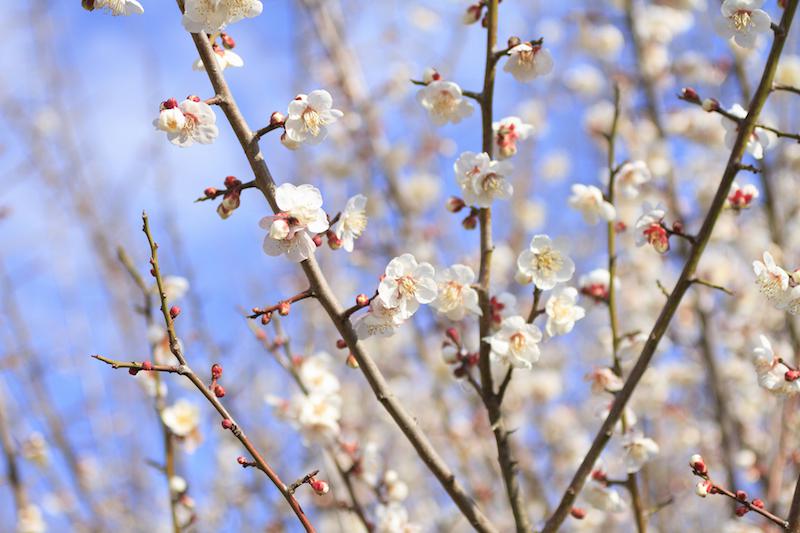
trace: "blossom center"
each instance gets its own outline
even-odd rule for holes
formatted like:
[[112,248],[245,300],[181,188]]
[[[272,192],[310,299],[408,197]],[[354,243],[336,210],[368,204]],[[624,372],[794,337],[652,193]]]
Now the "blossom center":
[[753,11],[741,9],[733,13],[730,18],[732,21],[737,31],[742,31],[748,28],[752,23],[751,19],[752,19],[751,12]]
[[502,176],[492,172],[487,174],[482,178],[481,182],[481,186],[483,190],[487,192],[496,191],[500,189],[502,182]]
[[515,332],[510,338],[510,348],[513,353],[517,354],[524,350],[526,344],[526,340],[525,335],[521,332]]
[[414,295],[416,290],[416,282],[413,277],[406,275],[396,279],[398,292],[401,297],[410,297]]
[[321,130],[322,120],[319,114],[316,110],[309,106],[305,109],[301,115],[306,128],[314,137],[318,136]]
[[437,95],[434,102],[433,110],[436,114],[443,115],[449,115],[453,113],[458,105],[458,101],[450,91],[442,90]]
[[563,263],[563,259],[560,253],[550,248],[548,248],[541,251],[536,255],[534,260],[536,269],[546,274],[554,273],[562,267]]

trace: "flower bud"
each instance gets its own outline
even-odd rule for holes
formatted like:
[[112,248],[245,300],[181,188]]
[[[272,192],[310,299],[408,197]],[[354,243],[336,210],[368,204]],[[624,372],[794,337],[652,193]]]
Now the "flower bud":
[[786,372],[785,371],[784,377],[785,381],[789,382],[793,382],[800,378],[800,371],[791,369]]
[[262,325],[266,325],[270,323],[272,314],[273,313],[269,312],[261,315],[261,321]]
[[153,366],[152,362],[148,361],[143,361],[142,364],[142,370],[147,371],[151,371],[153,368]]
[[339,349],[345,349],[347,346],[347,344],[345,340],[343,339],[338,339],[336,342],[336,347]]
[[212,198],[216,195],[217,191],[217,189],[213,187],[209,187],[204,190],[204,194],[206,198]]
[[225,396],[225,390],[223,386],[218,384],[214,386],[213,391],[215,395],[217,398],[221,398]]
[[521,44],[521,39],[517,36],[512,36],[508,38],[507,43],[508,49],[513,48]]
[[138,368],[129,368],[128,371],[129,374],[133,376],[135,376],[138,374],[139,370]]
[[702,107],[705,111],[710,112],[715,111],[719,109],[719,102],[715,99],[711,98],[707,98],[702,101]]
[[694,89],[689,87],[682,88],[681,94],[684,99],[691,102],[700,103],[700,99],[698,93]]
[[290,232],[290,227],[287,221],[283,218],[279,218],[274,220],[270,226],[269,231],[269,237],[274,240],[283,240],[287,238]]
[[290,313],[291,306],[290,302],[286,301],[284,301],[279,303],[278,307],[278,311],[281,316],[286,316]]
[[457,345],[461,344],[460,334],[457,329],[453,327],[449,327],[446,331],[446,337],[450,340]]
[[222,376],[223,370],[222,366],[218,363],[214,363],[211,368],[211,374],[213,379],[218,379]]
[[369,304],[369,298],[366,294],[362,293],[356,296],[356,304],[359,306],[363,307]]
[[243,466],[247,464],[248,461],[247,460],[244,456],[238,456],[237,459],[238,464],[243,465]]
[[462,22],[467,25],[475,23],[481,18],[482,10],[482,4],[479,3],[470,5],[465,12],[462,18]]
[[223,203],[220,203],[217,207],[217,213],[220,217],[222,220],[226,219],[231,215],[233,211],[229,209],[226,208]]
[[445,206],[448,211],[452,213],[456,213],[462,210],[466,205],[464,201],[460,197],[452,196],[447,199]]
[[228,34],[224,32],[220,34],[220,36],[223,46],[227,49],[233,49],[236,45],[236,44],[233,38]]
[[328,493],[330,488],[327,482],[320,480],[311,480],[309,483],[314,491],[318,495],[324,495]]
[[270,126],[274,126],[281,125],[285,122],[285,116],[281,113],[277,111],[276,111],[271,114],[270,119]]
[[763,501],[760,498],[756,498],[751,502],[752,506],[758,508],[763,509],[765,505]]
[[462,226],[468,230],[472,230],[476,228],[478,223],[478,218],[474,215],[470,215],[462,220]]
[[698,482],[696,486],[695,492],[698,496],[702,497],[706,497],[710,493],[713,486],[710,481],[706,480],[701,480],[703,481]]
[[319,235],[314,235],[312,239],[312,240],[317,248],[318,247],[322,246],[322,237]]
[[706,465],[701,455],[695,454],[691,456],[689,464],[692,469],[696,472],[700,474],[707,474],[708,470]]
[[227,210],[232,211],[236,209],[240,206],[240,193],[239,189],[233,189],[226,193],[223,198],[222,204]]
[[346,362],[347,366],[351,368],[355,369],[359,368],[359,364],[354,355],[352,353],[348,355]]
[[584,509],[576,507],[572,507],[571,511],[570,512],[571,516],[579,520],[580,520],[584,519],[586,515],[586,511]]
[[742,517],[743,516],[749,512],[749,508],[746,506],[738,506],[735,511],[735,513],[738,517]]
[[335,233],[331,231],[327,232],[328,244],[331,249],[334,250],[340,249],[342,245],[342,240],[337,237]]
[[178,108],[178,105],[177,100],[174,98],[170,98],[167,100],[162,102],[160,106],[161,110]]
[[227,189],[231,189],[237,187],[241,185],[241,181],[239,180],[234,176],[227,176],[224,181],[224,184]]
[[735,494],[736,498],[740,501],[744,502],[748,500],[748,496],[746,492],[742,490],[737,490]]
[[199,96],[195,95],[189,95],[185,98],[188,100],[190,100],[197,103],[201,101],[201,99]]
[[425,69],[423,73],[423,77],[422,81],[426,84],[430,84],[434,81],[437,81],[441,79],[440,73],[434,69],[429,67]]
[[173,319],[180,315],[181,311],[180,307],[176,305],[173,305],[169,310],[170,317]]
[[233,427],[233,423],[231,419],[226,418],[221,421],[221,425],[223,429],[229,430]]

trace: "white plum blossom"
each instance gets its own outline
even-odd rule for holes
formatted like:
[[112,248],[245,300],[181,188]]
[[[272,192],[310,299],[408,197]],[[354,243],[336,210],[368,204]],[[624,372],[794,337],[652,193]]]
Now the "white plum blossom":
[[325,363],[330,357],[327,353],[322,352],[312,357],[303,358],[298,370],[298,375],[302,384],[311,392],[316,394],[329,395],[338,394],[340,387],[340,383],[336,375],[331,372]]
[[275,200],[280,210],[278,214],[262,218],[259,224],[261,228],[268,230],[263,243],[263,249],[266,254],[272,256],[286,254],[291,261],[300,262],[308,258],[313,254],[316,247],[312,239],[312,235],[324,232],[329,228],[327,215],[322,208],[322,199],[320,191],[311,185],[307,184],[297,186],[286,183],[278,187],[275,191]]
[[385,488],[387,498],[391,501],[401,502],[407,498],[409,492],[408,485],[400,479],[399,474],[394,470],[387,470],[384,475],[383,480],[383,485]]
[[616,210],[613,205],[604,199],[603,194],[598,187],[590,185],[574,184],[571,189],[573,193],[568,200],[569,205],[581,212],[586,223],[593,225],[600,221],[598,220],[613,221],[616,217]]
[[624,385],[622,378],[615,374],[611,368],[605,367],[601,368],[597,368],[585,376],[586,380],[591,382],[591,391],[596,394],[603,392],[616,392],[622,389]]
[[474,107],[464,96],[459,85],[453,82],[438,79],[429,83],[417,93],[417,100],[427,111],[434,124],[438,126],[444,125],[450,122],[455,124],[472,114]]
[[313,441],[329,441],[338,436],[340,430],[339,421],[341,417],[341,397],[337,394],[328,394],[312,391],[309,395],[299,394],[294,396],[288,408],[289,417],[297,423],[306,439]]
[[623,438],[622,444],[625,451],[625,457],[624,457],[627,473],[633,473],[637,472],[660,451],[658,444],[652,439],[644,437],[640,432],[629,432]]
[[186,0],[182,22],[185,29],[193,34],[203,32],[211,34],[219,31],[229,24],[236,22],[245,18],[251,18],[259,15],[263,9],[262,1],[257,0]]
[[[117,16],[139,15],[144,13],[144,9],[140,2],[136,0],[94,0],[91,4],[90,10],[94,10],[105,9],[111,12],[112,15]],[[87,4],[85,1],[84,6]]]
[[750,207],[752,201],[759,197],[759,191],[753,184],[748,184],[740,187],[739,183],[734,181],[732,184],[725,203],[725,207],[737,211]]
[[[607,301],[609,293],[610,277],[608,269],[599,268],[581,276],[578,282],[581,294],[588,296],[596,301]],[[619,281],[615,276],[614,283],[617,290],[619,287]]]
[[638,196],[640,187],[652,179],[651,173],[646,163],[640,160],[624,163],[619,169],[615,176],[615,183],[616,189],[624,196],[628,198],[635,198]]
[[778,358],[773,350],[771,343],[765,335],[760,335],[760,346],[754,348],[752,360],[754,366],[758,377],[758,382],[760,386],[769,391],[778,394],[794,395],[800,392],[800,373],[793,371]]
[[154,128],[166,132],[168,140],[175,145],[182,147],[188,147],[195,143],[206,144],[211,144],[218,135],[219,131],[216,125],[216,115],[211,107],[196,96],[191,96],[179,103],[173,98],[161,103],[159,117],[153,121]]
[[514,155],[517,151],[516,141],[527,139],[533,132],[533,126],[528,124],[523,123],[520,117],[510,116],[492,124],[493,133],[494,149],[498,159],[505,159]]
[[519,368],[531,368],[533,363],[539,360],[540,352],[538,344],[542,339],[542,333],[536,325],[527,323],[524,318],[518,315],[514,315],[506,318],[501,322],[500,329],[490,336],[484,337],[483,341],[490,344],[492,358],[499,362]]
[[553,67],[553,60],[550,52],[539,44],[535,44],[527,42],[516,45],[508,51],[508,58],[504,66],[503,70],[512,74],[517,81],[523,82],[527,82],[544,75],[550,73]]
[[438,272],[436,276],[438,287],[438,296],[431,304],[438,312],[445,315],[448,319],[456,321],[462,320],[468,312],[480,316],[482,312],[478,303],[478,292],[471,286],[475,279],[475,273],[470,267],[460,264],[456,264]]
[[528,250],[523,251],[518,257],[517,264],[519,275],[517,279],[523,278],[528,283],[532,283],[541,290],[550,290],[560,282],[565,282],[571,279],[575,269],[574,262],[546,235],[535,235],[532,239]]
[[484,208],[490,207],[495,199],[508,200],[513,193],[513,187],[506,177],[511,174],[513,168],[510,162],[502,161],[495,161],[490,159],[487,153],[463,152],[454,164],[456,179],[462,191],[466,204]]
[[757,260],[753,262],[753,269],[756,276],[756,282],[760,291],[772,305],[781,310],[787,309],[790,305],[790,303],[798,298],[800,290],[798,286],[790,287],[790,276],[788,272],[776,264],[772,256],[769,252],[764,252],[763,257],[763,262]]
[[288,106],[288,113],[285,123],[285,130],[286,138],[293,143],[299,144],[306,143],[314,145],[319,143],[327,137],[327,126],[342,118],[343,114],[340,110],[332,108],[332,97],[326,90],[313,90],[308,94],[299,94]]
[[360,237],[366,228],[367,224],[367,217],[366,210],[367,196],[358,194],[348,199],[345,208],[336,222],[331,229],[340,242],[342,247],[348,252],[353,252],[354,240]]
[[417,525],[409,521],[408,514],[404,506],[398,502],[394,501],[385,505],[384,504],[378,505],[375,511],[376,520],[375,529],[375,533],[421,533],[422,529]]
[[545,305],[545,308],[548,318],[545,329],[550,336],[562,335],[570,332],[573,328],[576,321],[585,317],[585,310],[576,304],[578,296],[578,292],[575,288],[562,286],[555,289]]
[[[242,67],[244,63],[243,59],[237,53],[215,44],[213,47],[214,57],[221,72],[228,67]],[[201,59],[198,58],[192,65],[193,70],[201,71],[205,71],[205,67]]]
[[665,209],[659,205],[653,208],[648,202],[643,203],[643,214],[640,216],[635,225],[636,237],[636,245],[641,246],[647,243],[651,244],[658,253],[666,253],[669,249],[669,236],[663,224],[663,220],[666,214]]
[[721,7],[722,19],[719,19],[716,25],[717,31],[726,39],[733,37],[736,44],[745,48],[751,48],[755,46],[759,34],[770,32],[771,20],[769,15],[760,8],[764,0],[725,0]]
[[[180,299],[185,295],[189,288],[189,281],[185,278],[180,276],[176,276],[165,276],[163,279],[163,287],[165,294],[165,299],[170,302]],[[154,284],[152,290],[157,292],[157,285]]]
[[602,511],[615,512],[619,512],[626,509],[626,505],[618,491],[602,482],[592,479],[587,482],[582,494],[584,499],[593,507]]
[[[755,128],[747,142],[746,149],[754,158],[759,160],[763,158],[765,150],[769,148],[772,143],[772,139],[767,132],[759,128]],[[725,129],[725,143],[728,148],[732,149],[738,136],[739,126],[738,122],[733,121],[725,117],[721,117],[722,123]],[[739,119],[743,119],[747,116],[747,112],[740,104],[735,104],[727,111],[731,114]]]
[[186,400],[181,399],[174,404],[163,409],[162,414],[162,420],[172,433],[180,437],[185,437],[191,434],[198,428],[200,415],[199,407],[195,404]]
[[372,336],[389,337],[393,335],[399,327],[405,320],[398,307],[388,307],[382,302],[380,298],[374,298],[371,302],[368,311],[354,320],[353,326],[359,339],[365,339]]
[[415,257],[409,253],[405,253],[391,260],[385,270],[385,275],[378,287],[378,297],[386,307],[398,307],[401,318],[405,319],[411,317],[417,310],[420,304],[429,304],[437,297],[437,287],[434,268],[428,263],[418,263]]

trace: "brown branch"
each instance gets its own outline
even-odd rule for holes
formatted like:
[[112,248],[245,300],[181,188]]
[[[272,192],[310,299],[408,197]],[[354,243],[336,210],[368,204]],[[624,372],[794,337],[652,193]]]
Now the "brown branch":
[[[277,311],[281,314],[288,314],[288,310],[288,306],[299,301],[309,298],[313,298],[315,296],[312,289],[307,289],[303,291],[277,303],[264,308],[259,308],[257,307],[252,309],[252,314],[247,317],[251,319],[254,319],[264,315],[270,316]],[[287,310],[285,313],[281,313],[283,309]]]
[[613,428],[620,418],[628,401],[650,363],[657,347],[687,290],[691,285],[697,265],[725,203],[731,185],[738,171],[737,165],[741,162],[747,142],[752,134],[759,115],[769,94],[777,65],[782,52],[788,30],[797,7],[798,0],[788,0],[780,25],[787,31],[776,36],[769,54],[760,83],[751,103],[747,117],[741,123],[736,140],[718,188],[701,228],[697,235],[697,242],[692,245],[680,276],[657,320],[623,388],[617,395],[611,407],[609,414],[597,434],[589,451],[586,455],[561,499],[559,506],[546,523],[541,533],[554,533],[567,517],[574,501],[585,482],[593,466],[613,433]]
[[[419,428],[415,419],[406,410],[390,390],[380,370],[359,341],[350,321],[342,318],[342,308],[332,291],[315,258],[313,256],[300,264],[317,298],[358,363],[376,397],[414,447],[420,457],[442,485],[445,490],[473,527],[479,531],[492,532],[496,530],[468,494],[426,436]],[[206,72],[216,93],[224,96],[225,100],[221,107],[245,154],[255,177],[256,184],[275,214],[279,211],[274,194],[275,182],[260,150],[254,136],[234,99],[213,55],[213,51],[207,37],[200,34],[192,34],[192,38],[204,64]]]

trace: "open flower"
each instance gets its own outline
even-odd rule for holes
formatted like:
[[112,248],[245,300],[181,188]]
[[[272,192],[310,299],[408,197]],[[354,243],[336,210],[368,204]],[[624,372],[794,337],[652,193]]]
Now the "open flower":
[[198,33],[203,32],[212,34],[219,31],[229,24],[236,22],[245,18],[251,18],[259,15],[263,9],[262,1],[256,0],[186,0],[182,22],[186,30],[192,33]]
[[441,126],[449,122],[458,123],[463,119],[472,114],[474,107],[463,95],[459,85],[451,81],[438,80],[430,82],[417,93],[417,100],[428,112],[431,119],[435,125]]
[[565,282],[572,278],[575,268],[574,262],[559,248],[555,245],[547,235],[535,235],[532,239],[528,250],[523,251],[518,257],[517,264],[520,276],[518,278],[529,280],[538,288],[542,290],[552,289],[558,282]]
[[649,169],[644,161],[638,160],[625,163],[620,167],[615,177],[616,186],[618,191],[627,198],[636,198],[639,193],[639,188],[644,184],[650,181],[652,177]]
[[465,203],[479,207],[490,207],[495,199],[508,200],[513,193],[513,187],[506,177],[511,173],[513,168],[509,162],[496,161],[490,160],[489,155],[485,153],[463,152],[453,166],[457,181],[461,188]]
[[[242,67],[244,63],[242,57],[231,50],[221,47],[215,43],[213,46],[214,57],[221,71],[226,69],[228,67]],[[198,58],[192,66],[193,70],[204,71],[205,67],[201,59]]]
[[154,120],[153,124],[158,130],[165,131],[170,142],[181,147],[188,147],[196,142],[202,144],[211,144],[218,135],[219,131],[216,125],[216,115],[211,107],[196,96],[190,96],[178,104],[174,98],[162,102],[158,119]]
[[180,437],[186,437],[197,429],[199,422],[200,412],[197,405],[186,400],[181,399],[174,404],[165,408],[162,412],[162,420],[172,433]]
[[578,292],[575,288],[562,286],[555,289],[546,304],[545,308],[548,319],[546,325],[546,330],[549,336],[563,335],[570,332],[573,328],[576,321],[582,319],[585,315],[585,310],[576,304],[578,296]]
[[593,507],[602,511],[615,512],[619,512],[625,510],[626,506],[625,502],[617,490],[603,482],[591,478],[586,485],[582,493],[584,499]]
[[605,367],[601,368],[597,368],[585,376],[585,380],[592,382],[591,383],[591,391],[596,394],[603,392],[616,392],[622,389],[624,385],[624,381],[619,376],[615,374],[611,368]]
[[359,339],[365,339],[372,336],[388,337],[393,336],[399,326],[404,322],[404,318],[398,307],[388,307],[382,302],[380,298],[374,298],[370,304],[368,311],[354,320],[354,329]]
[[652,439],[644,437],[640,432],[629,432],[623,438],[622,444],[625,450],[625,460],[626,468],[628,473],[634,473],[639,471],[645,463],[652,459],[660,450],[658,444]]
[[498,159],[505,159],[512,156],[517,153],[517,148],[516,144],[518,140],[523,140],[529,137],[533,132],[533,126],[522,122],[521,118],[510,116],[492,124],[493,133],[494,149]]
[[778,394],[794,395],[800,392],[800,373],[793,371],[786,365],[781,360],[774,352],[771,344],[765,335],[760,335],[760,346],[754,348],[753,352],[752,361],[758,377],[758,382],[760,386],[769,391]]
[[438,295],[431,305],[440,313],[446,315],[448,319],[458,321],[464,318],[467,312],[480,316],[482,312],[478,304],[478,293],[471,285],[475,280],[475,273],[470,267],[460,264],[456,264],[451,267],[438,272],[436,276],[438,287]]
[[264,252],[271,256],[286,254],[291,261],[300,262],[308,258],[313,254],[316,247],[311,236],[328,230],[328,221],[326,213],[322,208],[322,199],[320,191],[311,185],[306,184],[298,187],[288,183],[282,185],[275,190],[275,197],[278,207],[281,211],[275,215],[264,217],[259,223],[260,227],[268,230],[263,245]]
[[311,392],[309,395],[299,394],[294,396],[288,408],[290,417],[294,419],[306,439],[317,442],[333,440],[340,432],[339,421],[341,417],[341,397],[337,394],[326,394]]
[[418,263],[412,254],[406,253],[391,260],[385,269],[385,275],[378,288],[378,296],[385,306],[392,308],[397,307],[403,319],[409,318],[416,312],[420,304],[426,304],[431,302],[437,297],[437,285],[434,279],[435,272],[433,267],[428,263]]
[[303,94],[298,95],[288,106],[288,115],[285,121],[285,133],[289,141],[296,143],[318,144],[326,138],[328,125],[343,117],[343,113],[339,109],[332,109],[332,97],[326,90],[315,90],[307,95]]
[[517,315],[505,318],[502,322],[499,330],[490,336],[484,337],[483,341],[490,344],[492,357],[499,362],[521,368],[531,368],[533,363],[539,359],[540,353],[538,344],[542,339],[542,334],[538,327],[533,324],[528,324],[523,317]]
[[92,7],[86,9],[93,10],[105,9],[111,12],[112,15],[117,16],[123,15],[123,16],[143,14],[144,12],[143,6],[136,0],[95,0],[91,3],[83,2],[84,8],[88,3]]
[[635,225],[636,232],[636,242],[637,246],[641,246],[648,242],[658,253],[666,253],[669,249],[669,236],[663,223],[666,212],[660,205],[653,208],[650,204],[645,202],[643,205],[643,213],[637,221]]
[[750,207],[751,203],[759,196],[759,191],[754,185],[748,184],[742,187],[737,182],[733,182],[724,206],[737,212]]
[[[765,150],[772,144],[772,139],[767,132],[759,128],[755,128],[747,142],[746,149],[755,159],[763,159]],[[735,143],[739,130],[739,123],[722,116],[722,124],[726,130],[725,135],[725,143],[728,148],[732,149]],[[747,115],[747,111],[738,104],[734,104],[728,111],[731,114],[740,119],[744,119]]]
[[367,200],[366,196],[358,194],[349,199],[337,222],[333,225],[332,230],[336,236],[341,242],[341,246],[348,252],[352,252],[354,240],[360,237],[366,228],[367,224],[366,204]]
[[605,200],[601,191],[595,186],[579,184],[572,185],[572,194],[568,201],[570,206],[580,211],[586,223],[593,225],[597,223],[600,219],[607,221],[613,221],[616,217],[616,211],[613,205]]
[[759,34],[769,32],[771,25],[770,16],[764,11],[760,9],[764,0],[725,0],[721,7],[722,18],[716,25],[717,31],[725,38],[733,38],[738,45],[747,48],[754,48]]
[[511,73],[517,81],[524,82],[530,81],[537,77],[548,74],[553,69],[553,60],[549,51],[540,45],[534,45],[531,43],[522,43],[508,50],[508,59],[504,66],[504,71]]

